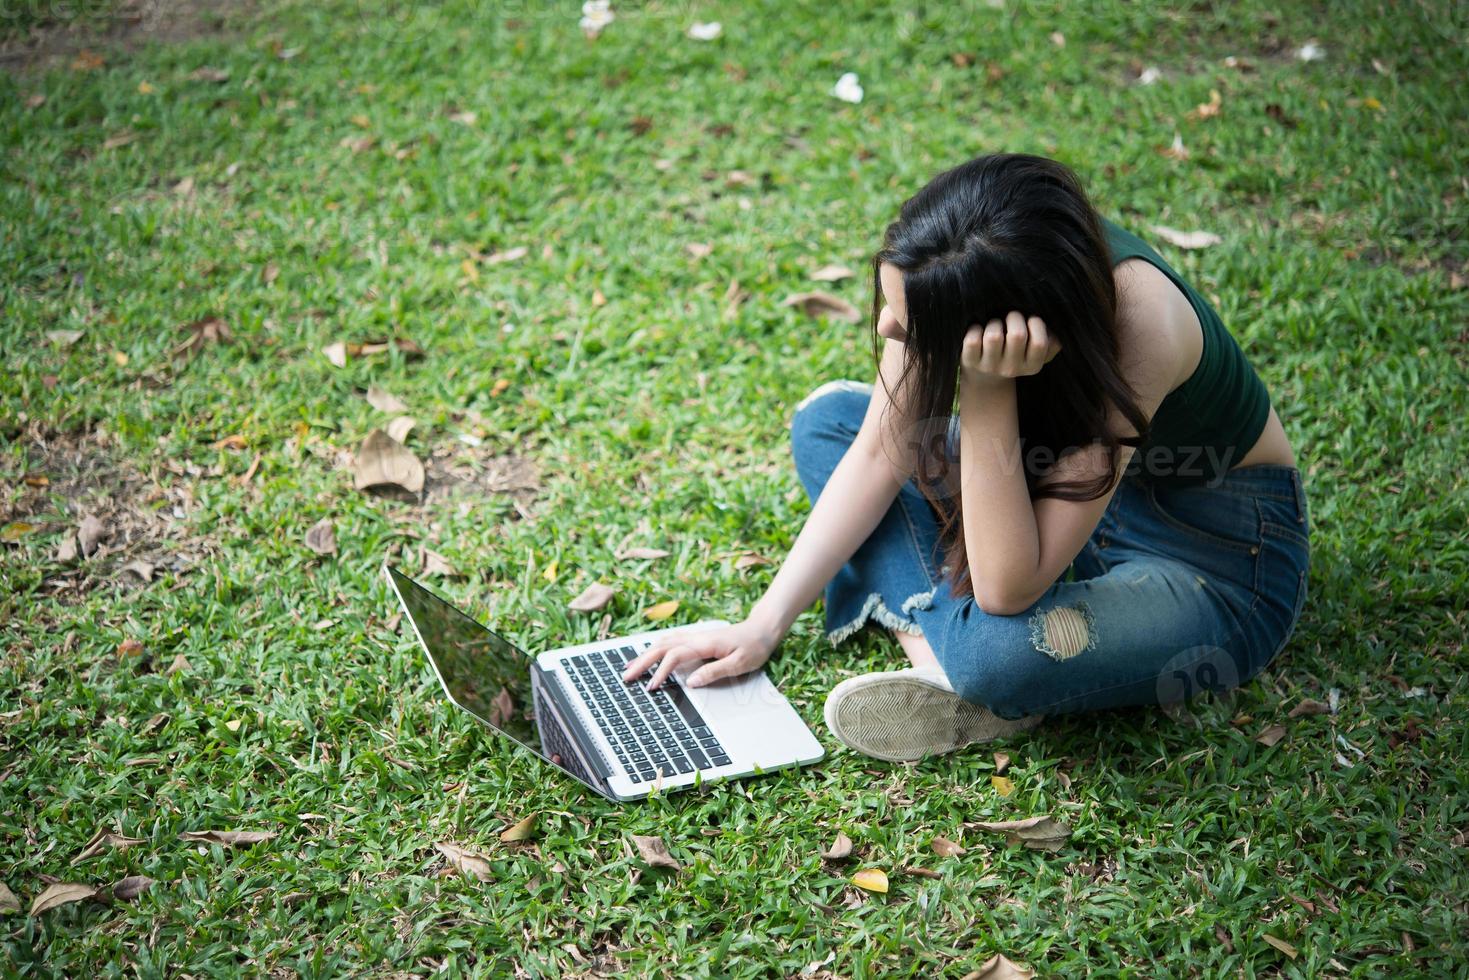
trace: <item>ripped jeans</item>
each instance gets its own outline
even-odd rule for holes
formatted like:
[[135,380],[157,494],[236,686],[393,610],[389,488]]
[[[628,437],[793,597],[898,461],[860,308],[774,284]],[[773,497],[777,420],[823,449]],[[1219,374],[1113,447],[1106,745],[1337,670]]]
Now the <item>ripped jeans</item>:
[[[1300,474],[1294,466],[1262,465],[1231,470],[1213,484],[1171,488],[1125,476],[1099,523],[1069,569],[1028,610],[1009,616],[987,614],[970,595],[953,597],[939,551],[937,514],[910,478],[878,526],[828,584],[825,595],[827,637],[835,646],[869,622],[925,636],[957,694],[1006,718],[1184,701],[1202,690],[1223,691],[1240,685],[1262,670],[1287,643],[1306,599],[1309,556],[1308,514]],[[790,430],[797,473],[813,503],[856,436],[870,400],[871,384],[842,380],[822,385],[798,405]],[[951,458],[957,459],[958,418],[949,430]]]

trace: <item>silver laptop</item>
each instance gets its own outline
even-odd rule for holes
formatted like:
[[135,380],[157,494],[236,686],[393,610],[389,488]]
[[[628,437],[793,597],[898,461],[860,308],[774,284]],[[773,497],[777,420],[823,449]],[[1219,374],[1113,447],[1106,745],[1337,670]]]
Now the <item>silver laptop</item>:
[[[650,672],[628,685],[620,679],[626,663],[649,647],[660,630],[640,633],[529,655],[386,563],[383,569],[450,701],[484,724],[561,769],[603,797],[628,801],[718,778],[741,777],[818,761],[825,752],[798,714],[762,671],[692,689],[682,683],[697,665],[676,669],[657,691],[645,691]],[[708,620],[678,628],[682,632],[724,625],[722,620]]]

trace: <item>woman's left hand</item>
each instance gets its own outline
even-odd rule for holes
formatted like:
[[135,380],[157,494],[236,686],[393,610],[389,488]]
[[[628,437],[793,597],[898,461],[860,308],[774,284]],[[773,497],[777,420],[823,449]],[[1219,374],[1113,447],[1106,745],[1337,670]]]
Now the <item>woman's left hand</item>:
[[997,318],[982,326],[976,324],[970,327],[965,337],[961,353],[961,368],[966,376],[982,380],[997,381],[1035,374],[1061,351],[1060,345],[1049,337],[1044,321],[1038,317],[1026,317],[1018,311],[1010,311],[1004,321]]

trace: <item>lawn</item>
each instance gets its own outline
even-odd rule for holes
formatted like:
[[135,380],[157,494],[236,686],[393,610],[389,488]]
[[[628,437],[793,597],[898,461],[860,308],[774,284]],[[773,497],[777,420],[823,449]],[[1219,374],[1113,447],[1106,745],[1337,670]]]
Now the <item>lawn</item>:
[[[955,4],[625,3],[595,41],[581,34],[578,4],[266,0],[183,32],[143,22],[109,31],[106,11],[88,10],[77,44],[30,6],[7,31],[56,30],[52,52],[10,60],[0,76],[0,333],[8,366],[0,382],[0,975],[335,974],[964,976],[998,952],[1044,975],[1469,975],[1468,499],[1462,422],[1469,413],[1469,106],[1464,13],[1455,3],[1214,4],[968,0]],[[821,288],[866,308],[865,265],[899,203],[939,169],[994,149],[1045,153],[1077,169],[1102,212],[1141,234],[1209,295],[1264,376],[1305,471],[1315,530],[1310,601],[1285,653],[1242,692],[1173,713],[1137,710],[1056,719],[1031,734],[908,767],[841,751],[820,721],[824,693],[844,676],[901,662],[892,637],[872,630],[836,650],[825,641],[820,603],[798,620],[769,670],[830,750],[820,765],[615,808],[542,770],[445,704],[379,573],[388,557],[533,648],[592,639],[605,620],[566,607],[592,581],[616,587],[605,629],[641,630],[649,606],[677,599],[669,624],[742,616],[764,587],[788,549],[808,509],[786,442],[793,404],[823,380],[873,377],[867,326],[809,317],[785,298]],[[368,433],[402,414],[428,484],[408,500],[354,490],[354,457]],[[1072,828],[1057,852],[1014,847],[975,824],[1047,814]],[[1183,252],[1146,231],[1153,224],[1217,233],[1219,244]],[[99,892],[31,916],[32,902],[56,882]],[[631,837],[661,835],[682,869],[649,866]],[[482,855],[477,877],[447,864],[441,842]],[[861,77],[860,105],[830,95],[845,71]],[[886,895],[850,883],[870,867],[889,874]],[[202,831],[267,833],[257,842],[181,838]],[[333,527],[334,554],[307,546],[308,528]],[[534,814],[531,839],[503,843],[501,831]],[[835,284],[811,279],[829,263],[859,270]],[[841,832],[854,843],[844,862],[821,856]],[[721,38],[690,39],[691,23],[718,20]],[[663,559],[617,558],[632,545],[668,550]],[[112,887],[132,875],[154,879],[139,895]]]

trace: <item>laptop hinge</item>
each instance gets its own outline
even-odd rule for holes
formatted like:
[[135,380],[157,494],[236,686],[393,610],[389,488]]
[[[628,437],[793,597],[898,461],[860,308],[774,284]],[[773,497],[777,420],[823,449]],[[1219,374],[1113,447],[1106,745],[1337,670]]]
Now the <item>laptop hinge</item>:
[[[571,740],[573,750],[584,768],[596,774],[604,785],[608,783],[611,773],[600,751],[588,739],[578,718],[574,713],[555,673],[541,669],[538,665],[533,664],[531,669],[551,702],[551,706],[561,728]],[[543,734],[543,750],[550,756],[550,750],[545,747]]]

